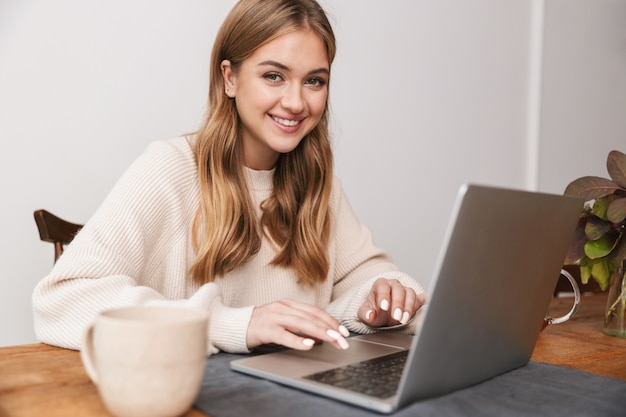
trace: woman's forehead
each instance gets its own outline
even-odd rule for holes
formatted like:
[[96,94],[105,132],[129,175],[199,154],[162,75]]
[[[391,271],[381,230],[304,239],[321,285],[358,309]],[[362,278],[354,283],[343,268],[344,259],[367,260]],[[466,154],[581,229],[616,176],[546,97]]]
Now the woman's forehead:
[[258,48],[244,61],[254,66],[265,65],[269,63],[282,65],[287,69],[308,72],[324,69],[328,72],[330,71],[330,66],[327,49],[325,44],[318,34],[310,30],[298,30],[281,35]]

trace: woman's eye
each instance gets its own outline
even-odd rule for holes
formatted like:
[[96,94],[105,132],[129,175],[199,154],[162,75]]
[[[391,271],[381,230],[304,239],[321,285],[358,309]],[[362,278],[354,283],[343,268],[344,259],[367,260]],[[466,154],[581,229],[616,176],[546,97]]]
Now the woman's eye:
[[282,80],[282,76],[280,74],[276,73],[268,73],[263,75],[263,77],[267,80],[271,82],[278,82]]
[[326,80],[322,78],[316,77],[314,77],[306,81],[306,84],[310,85],[314,87],[324,87],[322,86],[326,85]]

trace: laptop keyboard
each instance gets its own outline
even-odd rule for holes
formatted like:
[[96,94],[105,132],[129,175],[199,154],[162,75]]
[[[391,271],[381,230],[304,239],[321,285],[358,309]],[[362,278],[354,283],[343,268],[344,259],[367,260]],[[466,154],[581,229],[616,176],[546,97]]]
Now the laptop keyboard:
[[387,398],[396,394],[408,353],[408,351],[402,351],[396,353],[365,361],[347,365],[320,372],[306,376],[304,378],[379,398]]

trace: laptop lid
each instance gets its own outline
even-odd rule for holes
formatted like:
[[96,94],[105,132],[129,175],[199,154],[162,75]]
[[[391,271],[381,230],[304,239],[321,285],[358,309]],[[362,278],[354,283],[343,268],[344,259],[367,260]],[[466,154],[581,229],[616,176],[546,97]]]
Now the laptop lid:
[[[429,297],[419,320],[418,334],[414,337],[385,332],[351,338],[349,350],[341,351],[327,345],[316,346],[310,351],[288,350],[236,360],[231,363],[231,369],[257,376],[384,413],[391,412],[409,403],[464,388],[526,364],[530,358],[583,205],[584,200],[574,197],[465,184],[460,188],[436,266]],[[406,366],[396,395],[385,399],[377,398],[312,381],[304,377],[313,373],[401,350],[410,348]]]
[[463,388],[526,364],[530,359],[584,203],[582,198],[472,185],[466,185],[460,189],[436,269],[430,300],[409,358],[398,401],[400,406],[421,398],[426,398]]

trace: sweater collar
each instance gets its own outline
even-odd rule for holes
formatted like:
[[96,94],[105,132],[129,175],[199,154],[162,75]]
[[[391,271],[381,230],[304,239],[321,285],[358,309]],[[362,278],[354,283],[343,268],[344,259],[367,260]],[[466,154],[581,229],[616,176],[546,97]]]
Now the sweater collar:
[[265,191],[272,190],[273,186],[273,177],[276,169],[266,170],[254,170],[245,166],[244,167],[244,171],[247,183],[251,190],[258,191]]

